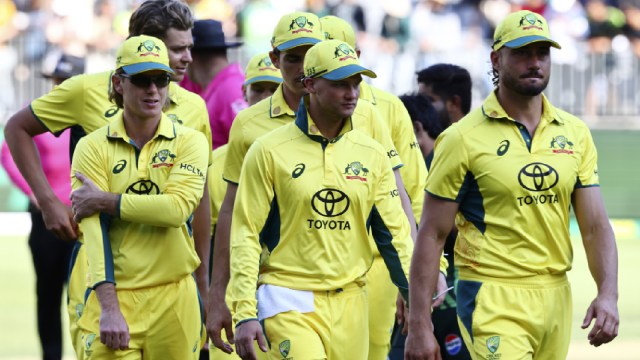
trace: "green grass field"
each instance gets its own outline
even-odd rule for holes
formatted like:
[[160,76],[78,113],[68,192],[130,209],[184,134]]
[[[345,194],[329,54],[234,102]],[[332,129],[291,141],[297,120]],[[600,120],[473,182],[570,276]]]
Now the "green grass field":
[[[573,333],[571,347],[568,359],[581,360],[600,359],[623,360],[640,358],[640,309],[637,305],[637,297],[640,292],[640,283],[636,277],[640,274],[640,239],[620,239],[618,243],[619,253],[620,277],[619,282],[620,292],[619,305],[621,320],[618,337],[613,343],[597,348],[589,347],[586,337],[588,332],[579,328],[585,312],[596,292],[595,286],[589,274],[583,249],[579,240],[574,240],[575,257],[574,268],[570,274],[573,289],[574,307]],[[39,346],[36,333],[34,285],[34,278],[28,246],[24,237],[0,237],[0,286],[3,294],[0,298],[0,359],[27,360],[34,360],[39,358]],[[66,352],[68,359],[74,359],[68,338],[66,338]]]

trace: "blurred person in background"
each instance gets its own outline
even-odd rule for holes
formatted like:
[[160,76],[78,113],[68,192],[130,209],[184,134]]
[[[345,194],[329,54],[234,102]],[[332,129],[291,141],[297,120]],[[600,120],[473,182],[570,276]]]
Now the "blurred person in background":
[[442,250],[454,223],[458,229],[455,250],[455,262],[460,277],[456,289],[458,320],[466,346],[474,359],[486,358],[562,360],[566,358],[571,337],[572,307],[571,287],[566,274],[571,268],[573,251],[569,232],[570,208],[574,210],[593,279],[598,290],[597,295],[588,308],[582,324],[583,330],[594,324],[586,338],[596,347],[614,340],[618,333],[618,266],[616,242],[600,192],[596,149],[589,129],[582,120],[552,105],[542,92],[548,85],[551,69],[550,47],[560,48],[559,44],[551,39],[546,19],[527,10],[508,14],[496,28],[490,58],[495,89],[478,109],[474,110],[440,134],[435,144],[434,157],[427,180],[425,206],[411,269],[410,290],[411,313],[404,357],[409,360],[441,358],[429,312],[436,280],[432,272],[437,268],[437,256],[433,249]]
[[[7,144],[3,141],[1,153],[1,163],[12,181],[29,199],[28,211],[30,214],[32,227],[28,239],[36,276],[36,296],[38,332],[43,360],[61,360],[63,352],[61,309],[63,289],[67,281],[71,254],[76,240],[62,239],[46,228],[41,210],[30,186],[22,176],[12,158]],[[60,134],[44,133],[33,138],[38,151],[46,179],[58,199],[69,209],[71,205],[69,198],[71,187],[69,180],[70,167],[69,148],[69,131],[65,130]],[[43,71],[43,76],[50,79],[55,87],[72,76],[83,73],[85,68],[85,59],[62,53],[58,58],[54,68]]]
[[614,37],[621,34],[626,21],[624,13],[619,9],[608,4],[606,0],[586,0],[585,7],[588,24],[587,40],[591,70],[587,77],[588,87],[585,102],[585,115],[592,115],[602,114],[606,105],[614,102],[611,83],[611,73],[615,66],[615,56],[612,45]]
[[626,23],[623,29],[623,31],[631,43],[631,48],[636,58],[640,59],[640,0],[625,0],[621,2],[621,6],[626,18]]
[[248,107],[243,97],[242,86],[244,79],[243,71],[238,63],[230,63],[228,57],[228,49],[235,48],[241,46],[243,42],[227,42],[222,27],[222,23],[216,20],[209,19],[205,20],[196,20],[192,31],[193,39],[193,46],[191,50],[193,61],[189,66],[187,74],[180,83],[182,87],[201,96],[206,103],[212,135],[213,150],[227,143],[232,122],[239,111]]

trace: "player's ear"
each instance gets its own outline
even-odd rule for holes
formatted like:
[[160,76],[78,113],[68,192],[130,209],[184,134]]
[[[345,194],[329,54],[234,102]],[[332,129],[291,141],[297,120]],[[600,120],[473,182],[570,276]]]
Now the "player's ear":
[[242,88],[243,98],[245,102],[249,102],[248,101],[247,93],[249,89],[248,88],[249,85],[244,85],[243,83]]
[[112,84],[113,88],[118,94],[122,95],[123,93],[122,86],[123,78],[116,74],[113,74],[111,80],[112,78]]
[[315,82],[313,78],[305,77],[302,81],[303,85],[309,94],[310,93],[315,93]]
[[279,51],[277,53],[273,51],[270,51],[269,54],[270,59],[272,63],[276,68],[280,69],[279,56],[278,57]]

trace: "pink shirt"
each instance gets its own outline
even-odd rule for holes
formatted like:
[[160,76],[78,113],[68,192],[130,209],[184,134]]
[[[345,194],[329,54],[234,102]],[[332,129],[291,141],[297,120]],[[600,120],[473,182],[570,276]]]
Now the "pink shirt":
[[[38,149],[44,173],[57,198],[70,207],[71,203],[69,197],[71,191],[70,174],[69,141],[70,137],[70,130],[65,130],[58,138],[48,132],[34,137],[34,141]],[[26,181],[21,174],[13,160],[6,142],[3,142],[0,154],[0,161],[12,182],[24,193],[31,198],[32,192]]]
[[242,69],[238,63],[232,63],[219,72],[204,91],[198,84],[192,82],[186,75],[180,83],[181,86],[187,90],[198,94],[205,100],[209,115],[212,137],[212,147],[215,149],[227,143],[231,125],[237,113],[248,106],[243,97],[242,86],[245,77]]

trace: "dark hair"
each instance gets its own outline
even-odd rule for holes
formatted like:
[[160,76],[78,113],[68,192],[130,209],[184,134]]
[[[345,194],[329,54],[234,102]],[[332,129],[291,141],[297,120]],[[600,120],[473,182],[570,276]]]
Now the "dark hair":
[[182,1],[176,0],[147,0],[141,4],[131,16],[129,24],[129,36],[146,35],[164,39],[169,28],[173,28],[183,31],[193,29],[194,17],[188,5]]
[[471,92],[472,84],[470,74],[466,69],[456,65],[450,64],[439,63],[424,69],[417,72],[417,81],[426,85],[431,85],[433,92],[445,100],[450,98],[455,95],[459,96],[461,100],[461,109],[464,114],[469,113],[471,106]]
[[442,123],[438,112],[427,97],[418,94],[407,94],[399,97],[401,101],[402,101],[410,116],[412,123],[416,121],[419,122],[431,138],[436,139],[445,128]]

